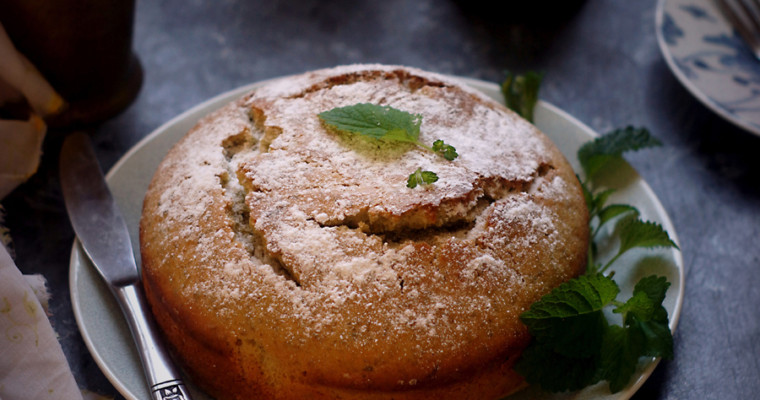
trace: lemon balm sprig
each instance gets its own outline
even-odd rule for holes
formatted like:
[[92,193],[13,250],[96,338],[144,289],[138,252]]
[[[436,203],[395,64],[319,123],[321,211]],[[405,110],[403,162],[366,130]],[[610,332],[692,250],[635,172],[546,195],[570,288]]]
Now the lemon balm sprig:
[[[419,147],[437,154],[449,161],[455,160],[459,156],[455,148],[441,140],[435,140],[430,147],[419,140],[422,115],[414,114],[391,107],[367,103],[359,103],[354,105],[335,108],[318,114],[319,118],[328,126],[342,132],[360,135],[374,139],[395,142],[411,143]],[[419,169],[409,176],[407,187],[413,188],[419,185],[431,184],[437,180],[437,175],[431,171],[423,171]]]
[[[596,225],[591,227],[591,236],[588,268],[589,272],[606,272],[615,261],[626,252],[634,248],[678,247],[658,223],[640,220],[638,208],[625,204],[607,204],[608,199],[616,191],[612,189],[596,190],[596,179],[601,171],[608,169],[621,159],[624,153],[660,146],[661,142],[650,134],[646,128],[628,127],[617,129],[584,144],[576,153],[586,179],[579,178],[589,211],[591,222]],[[621,243],[615,256],[603,265],[594,261],[596,257],[596,248],[594,241],[604,225],[613,220],[617,220],[616,229]]]
[[348,133],[357,134],[379,140],[411,143],[440,155],[450,161],[455,160],[458,156],[454,147],[445,143],[441,140],[435,140],[431,146],[426,145],[419,140],[422,115],[414,114],[388,106],[384,106],[368,103],[359,103],[354,105],[336,108],[323,112],[318,115],[323,122],[334,129]]
[[[583,275],[560,286],[532,305],[520,318],[530,331],[533,340],[516,365],[516,369],[529,382],[537,384],[550,391],[578,390],[600,381],[607,381],[611,392],[615,393],[623,389],[630,381],[640,357],[661,357],[667,359],[673,358],[673,340],[668,324],[668,314],[662,303],[670,284],[664,277],[648,276],[638,281],[630,298],[624,301],[618,300],[620,289],[611,272],[605,275],[608,269],[625,253],[634,248],[679,248],[660,224],[640,219],[640,212],[633,206],[625,204],[606,204],[614,189],[594,190],[596,173],[610,167],[609,163],[626,152],[660,144],[646,130],[629,128],[611,132],[583,145],[577,153],[586,179],[579,178],[591,219],[587,270]],[[597,261],[596,243],[602,231],[601,227],[613,220],[617,221],[614,230],[604,232],[617,235],[619,242],[617,253],[603,264]],[[604,308],[622,316],[622,326],[606,319]]]
[[407,187],[414,188],[420,185],[424,186],[429,185],[435,182],[440,178],[435,173],[431,171],[424,171],[420,168],[419,168],[409,176],[407,182]]
[[529,71],[523,74],[516,74],[510,71],[506,71],[506,76],[500,87],[506,105],[527,120],[533,123],[534,109],[537,102],[539,89],[543,78],[543,74],[533,71]]
[[[607,381],[611,392],[619,392],[629,383],[640,357],[661,357],[667,359],[673,358],[673,340],[668,324],[668,314],[662,304],[670,284],[664,277],[650,276],[642,278],[636,283],[631,297],[624,301],[618,300],[620,290],[612,272],[605,274],[622,255],[635,248],[679,248],[659,223],[641,220],[639,210],[628,204],[606,204],[615,189],[598,189],[596,180],[601,172],[611,167],[627,152],[661,145],[659,140],[651,136],[648,130],[629,126],[612,132],[584,144],[577,153],[585,178],[578,177],[589,210],[590,230],[587,268],[584,274],[561,285],[532,305],[529,310],[520,315],[521,320],[528,328],[533,338],[515,366],[516,371],[524,376],[528,382],[553,392],[577,390],[601,381]],[[501,86],[506,105],[531,121],[540,81],[535,74],[516,76],[510,74]],[[618,235],[619,245],[616,254],[603,264],[597,260],[597,242],[603,233]],[[604,314],[605,308],[622,316],[622,325],[609,321]],[[614,230],[601,230],[612,221],[616,221]]]

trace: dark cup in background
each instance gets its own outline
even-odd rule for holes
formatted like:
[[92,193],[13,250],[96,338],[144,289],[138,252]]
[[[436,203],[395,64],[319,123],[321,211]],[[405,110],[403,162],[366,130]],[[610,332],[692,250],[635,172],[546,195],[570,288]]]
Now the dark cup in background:
[[119,113],[135,99],[142,83],[142,68],[132,49],[132,40],[135,0],[6,0],[0,6],[0,20],[18,51],[25,55],[39,70],[66,102],[64,110],[46,122],[53,128],[76,128],[99,123]]

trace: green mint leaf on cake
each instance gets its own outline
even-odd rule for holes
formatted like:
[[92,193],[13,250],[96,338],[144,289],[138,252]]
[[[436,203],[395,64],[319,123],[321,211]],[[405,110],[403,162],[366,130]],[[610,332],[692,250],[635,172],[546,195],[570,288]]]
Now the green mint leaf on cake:
[[318,114],[319,118],[327,125],[339,131],[365,136],[373,139],[390,141],[411,143],[428,150],[435,152],[450,161],[454,160],[458,155],[454,147],[445,143],[441,140],[436,140],[431,148],[419,141],[420,129],[422,118],[421,114],[412,114],[392,107],[366,103],[359,103],[354,105],[335,108]]
[[646,148],[660,146],[661,142],[650,134],[646,128],[635,128],[630,126],[625,128],[615,130],[583,145],[578,151],[577,155],[588,182],[592,182],[596,174],[607,166],[614,160],[620,159],[623,153],[630,151],[634,151]]
[[453,146],[446,144],[441,140],[437,140],[433,142],[432,149],[433,151],[442,155],[446,160],[452,161],[458,157],[458,154]]
[[506,106],[516,112],[528,121],[533,122],[534,112],[535,106],[538,100],[538,93],[543,76],[542,74],[533,71],[529,71],[521,75],[507,71],[505,80],[501,83],[501,91],[505,101]]
[[409,175],[407,182],[407,187],[414,188],[418,186],[418,185],[423,186],[431,184],[438,180],[438,175],[431,171],[423,171],[420,167],[416,171]]
[[422,116],[418,114],[413,114],[390,107],[366,103],[360,103],[354,105],[336,108],[320,113],[319,117],[327,124],[338,130],[351,133],[367,136],[374,139],[382,139],[402,142],[417,143],[419,135]]

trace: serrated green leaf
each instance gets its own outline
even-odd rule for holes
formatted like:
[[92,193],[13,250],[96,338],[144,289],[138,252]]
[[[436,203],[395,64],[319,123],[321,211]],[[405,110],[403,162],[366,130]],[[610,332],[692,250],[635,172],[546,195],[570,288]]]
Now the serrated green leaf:
[[648,221],[643,221],[636,215],[632,215],[623,219],[617,224],[617,228],[620,239],[620,247],[617,254],[622,254],[633,248],[639,247],[643,248],[672,247],[678,249],[678,247],[672,240],[662,226],[654,222]]
[[542,389],[552,392],[561,392],[569,390],[579,390],[598,381],[597,375],[599,354],[583,358],[567,357],[553,351],[550,346],[538,344],[533,344],[525,349],[521,357],[515,365],[514,370],[525,378],[527,382],[533,385],[540,385]]
[[672,247],[678,249],[678,247],[672,240],[664,229],[659,224],[649,221],[642,221],[636,213],[623,218],[616,224],[616,231],[620,239],[620,245],[617,254],[604,265],[599,271],[604,272],[620,257],[629,250],[636,248],[643,248]]
[[623,314],[632,313],[644,316],[645,315],[651,315],[654,311],[655,305],[644,292],[639,292],[634,294],[627,301],[613,310],[613,312]]
[[528,121],[533,122],[534,112],[535,106],[538,100],[538,92],[544,75],[533,71],[529,71],[521,75],[517,75],[511,72],[507,71],[506,76],[501,86],[501,90],[506,106],[516,112]]
[[531,306],[529,310],[522,314],[520,318],[529,328],[541,323],[541,321],[552,318],[567,318],[600,310],[615,299],[620,289],[613,280],[600,274],[593,275],[582,275],[577,278],[564,283],[553,290]]
[[[665,278],[652,276],[641,279],[634,288],[633,296],[624,305],[614,301],[619,291],[613,280],[600,274],[582,276],[567,282],[545,296],[520,317],[528,327],[534,339],[514,368],[530,383],[540,385],[546,390],[553,391],[576,390],[602,380],[608,381],[611,390],[614,394],[627,386],[634,372],[639,358],[643,356],[672,357],[672,337],[667,327],[667,312],[661,304],[669,285]],[[609,325],[601,310],[611,304],[619,304],[614,311],[624,313],[624,326]]]
[[612,194],[616,192],[616,189],[607,189],[599,192],[593,195],[594,214],[598,214],[598,213],[605,205],[607,201]]
[[644,346],[642,350],[641,356],[660,357],[664,359],[673,359],[673,339],[672,334],[666,322],[664,323],[653,321],[640,321],[635,317],[631,317],[629,324],[630,329],[637,329],[642,333],[644,340]]
[[433,151],[442,155],[446,160],[452,161],[458,157],[458,153],[454,147],[445,143],[440,139],[433,142],[432,149]]
[[451,161],[458,157],[456,150],[453,146],[446,144],[441,140],[436,140],[430,148],[419,141],[420,129],[422,117],[420,114],[413,114],[387,106],[383,106],[367,103],[360,103],[354,105],[335,108],[318,114],[319,118],[328,126],[339,131],[360,135],[379,140],[411,143],[423,148],[434,152]]
[[633,293],[635,294],[640,293],[644,293],[653,303],[660,304],[664,301],[667,291],[671,285],[665,277],[660,277],[652,275],[643,278],[635,285]]
[[516,371],[524,376],[529,383],[539,385],[546,390],[552,391],[577,390],[596,382],[603,337],[608,325],[602,309],[613,301],[619,292],[617,285],[612,279],[599,274],[580,276],[561,285],[545,296],[519,317],[528,327],[534,339],[515,366]]
[[591,355],[598,349],[601,339],[601,333],[607,322],[601,310],[616,298],[619,290],[614,281],[601,275],[583,275],[576,279],[571,280],[561,285],[545,296],[538,302],[533,304],[529,310],[521,315],[520,319],[529,327],[531,333],[538,342],[549,343],[554,351],[565,356],[582,357]]
[[639,331],[627,329],[616,325],[610,325],[605,333],[603,342],[600,353],[599,371],[597,377],[601,379],[609,382],[610,392],[616,393],[625,388],[634,372],[643,347],[643,337]]
[[421,115],[413,114],[390,107],[366,103],[360,103],[354,105],[336,108],[320,113],[319,117],[326,124],[338,130],[370,137],[376,139],[382,139],[402,142],[417,143],[420,131]]
[[411,188],[415,188],[419,185],[426,185],[434,183],[438,180],[438,175],[431,171],[424,171],[420,168],[419,168],[411,174],[408,178],[407,183],[407,187]]
[[665,277],[649,276],[640,280],[635,286],[632,297],[624,304],[613,311],[624,315],[624,324],[631,329],[639,330],[643,340],[642,356],[662,357],[668,359],[673,357],[673,340],[668,324],[667,310],[661,305],[670,286]]
[[638,209],[630,205],[622,204],[613,204],[603,208],[599,211],[597,215],[599,220],[597,227],[597,231],[607,222],[621,215],[628,213],[634,213],[634,215],[639,215]]
[[630,126],[625,128],[615,130],[592,141],[585,143],[578,151],[577,155],[585,174],[587,181],[592,181],[595,175],[614,159],[620,158],[623,153],[630,151],[635,151],[644,148],[659,146],[661,142],[650,134],[648,130],[644,128],[635,128]]
[[661,323],[653,321],[638,321],[634,319],[629,326],[635,327],[643,333],[645,341],[641,356],[660,357],[667,360],[673,359],[673,338],[670,330],[666,323]]

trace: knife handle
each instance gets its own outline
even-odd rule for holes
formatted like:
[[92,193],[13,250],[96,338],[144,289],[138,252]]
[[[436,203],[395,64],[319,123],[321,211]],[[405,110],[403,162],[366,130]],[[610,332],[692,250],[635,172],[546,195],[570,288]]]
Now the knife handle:
[[147,307],[145,297],[137,283],[122,286],[112,287],[114,294],[123,311],[136,345],[150,389],[152,400],[192,400],[177,370],[174,366],[165,347],[157,336],[156,325]]

